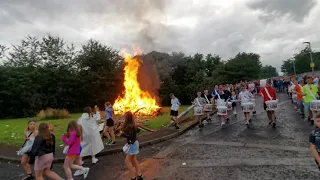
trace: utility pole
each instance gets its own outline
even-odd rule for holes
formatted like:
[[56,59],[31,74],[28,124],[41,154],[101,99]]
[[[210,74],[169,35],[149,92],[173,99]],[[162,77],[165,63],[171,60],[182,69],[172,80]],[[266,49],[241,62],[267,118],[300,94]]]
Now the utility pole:
[[292,61],[293,61],[294,74],[296,75],[295,60],[295,59],[294,57]]
[[312,54],[311,43],[309,42],[303,42],[304,44],[308,44],[309,46],[310,59],[311,61],[310,65],[312,69],[312,73],[314,73],[314,66]]

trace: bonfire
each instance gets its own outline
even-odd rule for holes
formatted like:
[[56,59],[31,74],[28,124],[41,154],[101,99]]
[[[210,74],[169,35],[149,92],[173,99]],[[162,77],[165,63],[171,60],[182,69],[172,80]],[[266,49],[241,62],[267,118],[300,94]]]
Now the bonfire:
[[141,51],[134,50],[137,52],[134,55],[124,52],[124,59],[125,63],[124,72],[124,92],[121,93],[116,100],[113,106],[115,114],[122,114],[126,112],[126,111],[130,111],[136,115],[143,116],[154,116],[158,114],[161,109],[157,102],[156,97],[152,96],[148,91],[145,91],[140,88],[140,84],[138,80],[138,76],[139,68],[143,62],[141,57]]

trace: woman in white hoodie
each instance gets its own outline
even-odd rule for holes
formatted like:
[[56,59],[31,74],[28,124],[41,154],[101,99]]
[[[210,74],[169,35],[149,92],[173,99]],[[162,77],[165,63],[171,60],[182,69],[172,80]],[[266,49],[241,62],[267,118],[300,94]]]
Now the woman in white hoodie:
[[[78,120],[78,125],[79,123],[82,127],[83,135],[83,140],[81,144],[82,150],[80,155],[81,157],[90,156],[92,157],[92,164],[98,163],[98,159],[94,156],[103,150],[104,146],[99,132],[98,127],[96,120],[96,117],[92,114],[92,110],[90,107],[86,107],[85,109],[84,107],[84,112],[80,118]],[[79,172],[76,172],[75,175],[80,175]]]

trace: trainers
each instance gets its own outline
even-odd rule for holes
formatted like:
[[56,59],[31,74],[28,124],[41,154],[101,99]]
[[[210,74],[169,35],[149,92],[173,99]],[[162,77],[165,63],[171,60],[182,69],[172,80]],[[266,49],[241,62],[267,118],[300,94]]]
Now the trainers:
[[92,158],[92,164],[96,164],[98,161],[98,159],[96,158]]
[[83,171],[79,170],[77,170],[74,174],[74,176],[78,176],[83,175]]
[[111,141],[113,140],[109,139],[106,144],[107,145],[109,145],[113,142]]
[[136,180],[143,180],[143,179],[142,175],[138,176],[137,175]]
[[88,175],[90,169],[88,168],[83,168],[82,172],[83,171],[84,178],[85,180]]
[[275,128],[276,127],[276,123],[274,122],[272,122],[272,127]]
[[25,176],[22,180],[30,180],[34,179],[33,175],[31,174],[29,174]]
[[205,126],[203,124],[198,124],[200,125],[197,127],[202,128]]
[[249,122],[250,121],[246,121],[246,125],[248,129],[250,124]]
[[310,122],[312,126],[313,124],[314,126],[314,120],[312,118]]
[[221,128],[224,128],[225,126],[225,122],[222,122],[221,124]]
[[116,143],[116,141],[112,141],[109,145],[115,145]]
[[178,129],[180,129],[179,125],[176,124],[175,128]]

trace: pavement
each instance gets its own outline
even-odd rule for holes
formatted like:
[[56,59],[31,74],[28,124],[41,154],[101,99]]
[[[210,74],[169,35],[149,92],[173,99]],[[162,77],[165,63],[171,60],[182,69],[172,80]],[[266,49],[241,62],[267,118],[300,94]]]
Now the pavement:
[[[206,124],[203,129],[195,127],[182,135],[160,143],[141,148],[138,157],[145,179],[149,180],[180,180],[212,180],[218,179],[221,180],[266,180],[270,179],[293,180],[312,180],[320,178],[320,173],[315,164],[309,149],[309,134],[313,128],[309,123],[300,118],[299,114],[294,111],[290,100],[283,94],[279,94],[280,109],[276,111],[277,121],[277,127],[274,129],[269,126],[266,114],[262,108],[261,98],[257,98],[257,114],[253,116],[250,128],[246,128],[241,111],[238,108],[238,116],[231,118],[225,130],[220,128],[220,122],[215,115],[211,124]],[[92,180],[100,180],[127,179],[127,174],[124,162],[125,155],[121,153],[100,157],[97,165],[91,165],[89,160],[85,160],[85,165],[91,168],[87,179]],[[23,169],[19,164],[6,161],[0,161],[0,179],[20,179],[23,174]],[[61,163],[54,163],[54,170],[63,177],[64,175]],[[78,177],[74,180],[82,179],[82,177]]]

